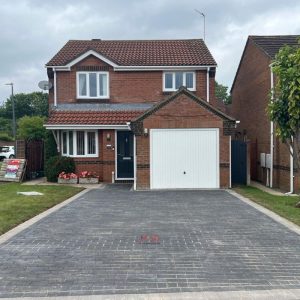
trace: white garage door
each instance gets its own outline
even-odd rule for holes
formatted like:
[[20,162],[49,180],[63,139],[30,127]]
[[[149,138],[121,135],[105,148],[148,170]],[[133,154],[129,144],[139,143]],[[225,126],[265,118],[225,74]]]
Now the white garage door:
[[178,188],[219,188],[219,129],[211,128],[213,129],[154,129],[150,130],[150,146],[151,150],[150,157],[151,189]]

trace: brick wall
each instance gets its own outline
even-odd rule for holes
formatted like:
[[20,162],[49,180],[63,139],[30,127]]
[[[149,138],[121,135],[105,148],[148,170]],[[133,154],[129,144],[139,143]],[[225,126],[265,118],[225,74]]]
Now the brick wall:
[[[98,136],[99,144],[99,157],[95,158],[74,158],[76,165],[76,172],[77,174],[83,171],[91,171],[95,172],[99,175],[100,181],[107,182],[111,183],[112,179],[112,174],[115,170],[115,130],[99,130]],[[110,140],[108,140],[108,135],[110,136]]]
[[[239,71],[236,78],[235,84],[232,91],[232,104],[230,107],[230,112],[240,123],[237,127],[238,136],[240,137],[246,135],[245,139],[249,139],[253,143],[257,138],[257,157],[259,161],[260,154],[261,153],[270,153],[270,123],[266,114],[266,109],[268,101],[268,97],[270,90],[270,71],[269,67],[270,61],[268,57],[249,40],[244,53],[244,56],[241,62]],[[258,165],[257,169],[257,173],[253,176],[264,183],[266,179],[262,171],[261,167]]]
[[[129,103],[156,102],[161,100],[166,97],[167,93],[162,92],[163,84],[163,71],[148,71],[128,72],[122,71],[114,72],[112,67],[91,55],[71,68],[71,72],[61,71],[57,71],[57,97],[58,103],[98,102],[99,103],[103,102],[106,100],[96,100],[76,99],[76,70],[81,67],[92,66],[104,67],[109,70],[110,88],[110,99],[105,102],[115,103],[125,102]],[[196,90],[195,94],[202,99],[206,99],[206,70],[196,71]],[[210,97],[212,104],[214,101],[214,77],[210,77]],[[54,89],[49,90],[49,103],[54,103]]]
[[[153,128],[220,128],[220,166],[220,187],[229,187],[229,137],[223,135],[223,120],[205,109],[195,102],[190,99],[185,95],[180,95],[180,96],[144,120],[144,128],[152,129]],[[150,187],[150,153],[149,136],[138,136],[136,141],[137,147],[137,189],[145,189]]]
[[[243,137],[253,143],[257,140],[257,173],[252,175],[264,184],[266,184],[267,171],[260,167],[259,161],[260,157],[260,153],[270,153],[270,122],[266,112],[271,85],[271,78],[269,65],[271,62],[270,58],[254,44],[252,40],[248,40],[245,50],[232,91],[232,105],[228,106],[227,112],[241,122],[237,127],[236,133],[239,138]],[[285,145],[275,138],[274,147],[274,162],[273,187],[279,187],[284,190],[289,190],[289,154]],[[295,182],[299,181],[297,178]]]

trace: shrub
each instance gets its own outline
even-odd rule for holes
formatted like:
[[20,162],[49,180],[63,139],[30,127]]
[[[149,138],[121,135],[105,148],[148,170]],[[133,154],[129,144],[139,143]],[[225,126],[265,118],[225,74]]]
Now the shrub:
[[49,182],[57,182],[58,175],[62,172],[69,173],[74,173],[75,171],[75,163],[73,159],[73,158],[68,157],[54,156],[47,160],[45,166],[45,174]]
[[6,133],[0,133],[0,140],[3,141],[10,142],[14,141],[13,137],[10,136]]
[[27,140],[35,140],[44,139],[46,134],[46,129],[43,127],[44,119],[43,117],[35,116],[31,117],[27,116],[24,116],[18,120],[18,125],[17,134],[18,138],[24,139]]
[[55,140],[51,131],[47,130],[45,140],[45,146],[44,150],[45,160],[46,161],[50,158],[58,155],[57,148]]

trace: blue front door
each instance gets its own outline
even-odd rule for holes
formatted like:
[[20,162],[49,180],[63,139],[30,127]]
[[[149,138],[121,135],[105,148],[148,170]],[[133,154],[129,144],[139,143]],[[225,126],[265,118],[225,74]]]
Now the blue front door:
[[134,176],[134,172],[133,139],[133,133],[130,131],[117,131],[117,178],[126,179],[132,179]]

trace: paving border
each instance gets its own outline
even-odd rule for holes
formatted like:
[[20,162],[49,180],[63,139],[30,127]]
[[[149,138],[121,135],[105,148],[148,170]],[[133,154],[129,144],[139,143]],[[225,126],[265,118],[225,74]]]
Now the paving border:
[[274,220],[279,223],[283,225],[294,232],[300,235],[300,227],[292,222],[284,218],[272,211],[253,201],[244,196],[243,196],[236,192],[232,190],[226,190],[228,193],[232,195],[261,212]]
[[79,198],[91,190],[92,189],[86,189],[82,191],[73,196],[54,206],[26,221],[18,225],[12,229],[0,236],[0,245],[7,241],[7,240],[11,238],[30,226],[39,221],[45,217],[65,206],[72,202],[73,201]]
[[130,294],[108,295],[101,295],[79,296],[35,297],[9,298],[1,298],[1,300],[18,300],[22,299],[27,300],[38,300],[36,299],[45,300],[254,300],[271,300],[275,299],[286,300],[293,300],[300,299],[300,289],[275,289],[273,290],[262,290],[236,291],[214,292],[197,292],[175,293],[166,293],[144,294]]

